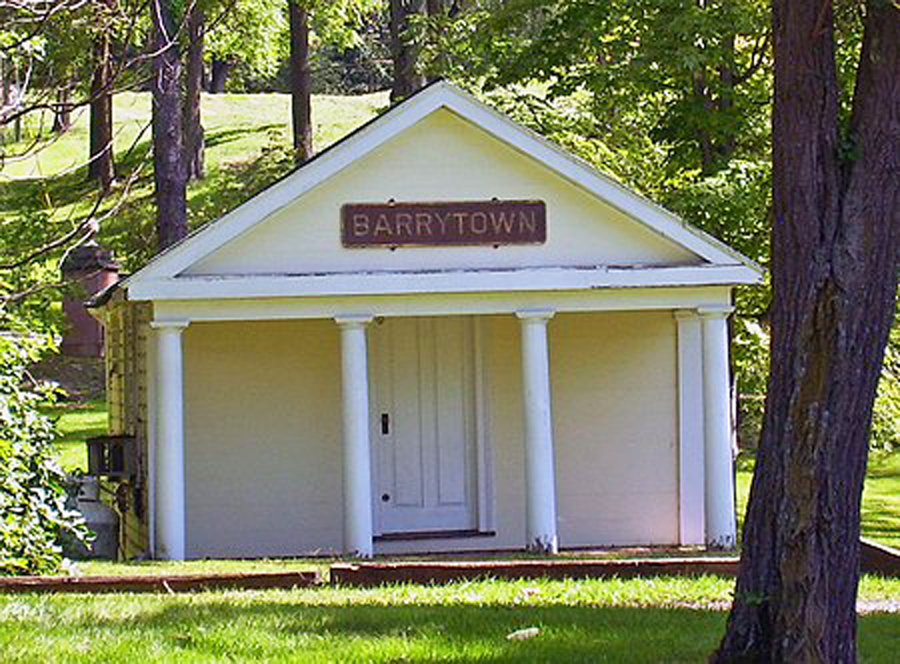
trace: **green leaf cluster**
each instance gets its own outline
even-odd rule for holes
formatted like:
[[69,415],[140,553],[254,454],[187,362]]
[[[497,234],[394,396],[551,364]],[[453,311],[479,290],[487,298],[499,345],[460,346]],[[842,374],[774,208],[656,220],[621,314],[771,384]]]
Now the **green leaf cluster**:
[[[219,0],[208,0],[202,3],[210,23],[206,38],[206,58],[227,61],[237,67],[230,85],[236,90],[254,89],[259,88],[269,90],[276,76],[285,68],[289,55],[289,39],[288,2],[274,3],[263,0],[238,0],[234,2]],[[328,47],[343,52],[362,46],[366,24],[374,20],[381,20],[379,13],[383,8],[383,0],[290,0],[296,2],[309,12],[311,49],[313,54]]]
[[710,0],[700,3],[693,0],[485,0],[470,11],[449,19],[421,35],[438,35],[423,49],[430,68],[441,66],[454,78],[482,77],[486,89],[529,81],[546,81],[550,97],[564,97],[580,90],[590,95],[594,114],[608,136],[620,137],[624,134],[648,136],[666,152],[672,170],[696,168],[700,163],[708,174],[727,164],[733,154],[764,154],[768,132],[769,64],[767,5],[759,0]]
[[900,452],[900,299],[897,300],[894,325],[891,330],[886,348],[878,390],[874,406],[872,429],[870,437],[870,448],[882,452]]
[[85,543],[89,542],[89,533],[81,514],[67,507],[66,477],[54,459],[52,445],[55,434],[53,422],[38,409],[53,399],[51,388],[40,385],[29,385],[25,371],[48,347],[48,341],[26,337],[0,336],[0,479],[0,575],[43,574],[58,572],[63,562],[61,540],[67,535]]

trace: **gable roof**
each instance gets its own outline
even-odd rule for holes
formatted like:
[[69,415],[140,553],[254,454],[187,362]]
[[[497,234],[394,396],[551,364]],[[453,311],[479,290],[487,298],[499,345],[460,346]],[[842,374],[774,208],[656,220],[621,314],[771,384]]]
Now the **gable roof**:
[[249,230],[258,223],[439,109],[446,109],[522,154],[535,160],[565,179],[599,198],[661,236],[687,249],[712,265],[733,267],[746,274],[735,282],[756,282],[763,270],[753,262],[715,238],[688,224],[668,211],[603,174],[581,159],[565,151],[540,135],[514,122],[449,82],[438,81],[427,86],[357,129],[255,196],[218,219],[203,226],[182,240],[161,253],[121,284],[127,288],[133,284],[174,279],[192,265]]

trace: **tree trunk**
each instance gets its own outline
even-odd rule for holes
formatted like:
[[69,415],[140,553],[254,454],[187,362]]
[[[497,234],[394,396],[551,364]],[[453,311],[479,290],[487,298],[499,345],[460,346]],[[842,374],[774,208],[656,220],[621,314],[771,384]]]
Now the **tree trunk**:
[[188,179],[202,179],[204,175],[204,131],[201,121],[201,94],[203,79],[203,61],[205,18],[204,11],[194,3],[188,21],[188,36],[189,40],[185,76],[185,164]]
[[701,169],[704,176],[712,175],[716,170],[715,147],[711,132],[706,128],[710,123],[714,110],[714,104],[707,87],[706,70],[701,67],[693,72],[692,76],[694,100],[702,106],[704,115],[706,120],[696,132],[696,139],[699,144],[701,160]]
[[[723,63],[718,68],[720,91],[716,106],[717,112],[721,118],[721,124],[731,127],[735,126],[728,116],[734,112],[735,66],[735,34],[728,34],[724,40],[724,49],[728,55]],[[728,164],[735,152],[737,143],[735,131],[730,129],[718,137],[716,148],[716,152],[720,163],[723,167]]]
[[211,64],[211,74],[209,86],[209,92],[213,94],[219,94],[224,93],[226,80],[229,73],[233,65],[229,62],[225,60],[214,58]]
[[292,115],[293,145],[296,163],[300,164],[312,157],[311,83],[309,55],[309,18],[307,9],[300,4],[300,0],[289,0],[290,44],[290,72]]
[[89,155],[89,177],[97,181],[102,192],[108,192],[115,177],[114,167],[112,117],[112,96],[110,91],[112,74],[111,43],[109,32],[105,29],[107,12],[112,11],[116,0],[95,0],[98,17],[98,28],[94,43],[93,54],[93,70],[91,82]]
[[[440,20],[444,18],[447,14],[445,7],[445,0],[426,0],[426,8],[428,16],[432,19]],[[448,69],[446,58],[441,50],[435,64],[437,71],[443,73]],[[431,37],[434,41],[438,41],[442,36],[442,28],[436,27]],[[426,80],[429,84],[439,79],[441,75],[431,72],[426,76]]]
[[408,30],[410,15],[423,13],[425,6],[425,0],[390,0],[390,38],[394,77],[391,93],[391,99],[392,103],[407,97],[425,85],[425,78],[416,71],[418,50],[411,41]]
[[70,101],[71,91],[71,87],[70,83],[66,83],[57,90],[56,104],[54,110],[54,117],[52,131],[58,134],[66,132],[71,126],[71,106]]
[[177,25],[173,11],[172,0],[160,0],[151,4],[154,52],[152,79],[153,115],[152,119],[153,133],[155,196],[157,211],[158,247],[163,249],[181,239],[187,234],[186,213],[186,171],[184,163],[182,101],[180,92],[181,62],[177,39]]
[[744,531],[742,563],[726,634],[712,661],[754,661],[853,662],[856,658],[856,594],[858,582],[860,505],[873,403],[886,338],[894,310],[900,249],[900,131],[896,121],[900,105],[900,10],[890,2],[869,1],[848,139],[840,139],[831,4],[817,0],[773,0],[775,103],[773,111],[773,178],[775,218],[772,241],[772,356],[765,417]]

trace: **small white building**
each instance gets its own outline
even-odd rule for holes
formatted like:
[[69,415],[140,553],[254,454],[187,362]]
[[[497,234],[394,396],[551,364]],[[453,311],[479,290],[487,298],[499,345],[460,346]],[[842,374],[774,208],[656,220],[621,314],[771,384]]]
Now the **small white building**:
[[747,259],[454,87],[440,81],[395,106],[243,205],[168,250],[120,284],[101,307],[109,329],[112,432],[136,435],[140,451],[135,482],[145,546],[158,558],[285,556],[341,552],[361,555],[448,551],[569,548],[629,545],[734,545],[735,535],[727,322],[733,286],[759,282],[762,272]]

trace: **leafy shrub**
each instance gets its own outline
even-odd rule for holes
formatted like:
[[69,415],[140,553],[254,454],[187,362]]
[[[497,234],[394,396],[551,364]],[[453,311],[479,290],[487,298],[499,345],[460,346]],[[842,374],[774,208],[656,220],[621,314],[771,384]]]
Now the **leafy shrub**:
[[0,575],[45,574],[57,572],[62,564],[61,537],[68,536],[87,543],[89,534],[82,515],[66,508],[66,478],[53,457],[52,443],[55,433],[53,421],[38,411],[40,406],[53,400],[52,388],[27,381],[27,366],[37,360],[48,344],[44,342],[22,337],[0,337],[0,480]]
[[884,357],[882,371],[874,407],[870,445],[871,449],[886,452],[900,451],[900,300],[898,300],[896,313]]

